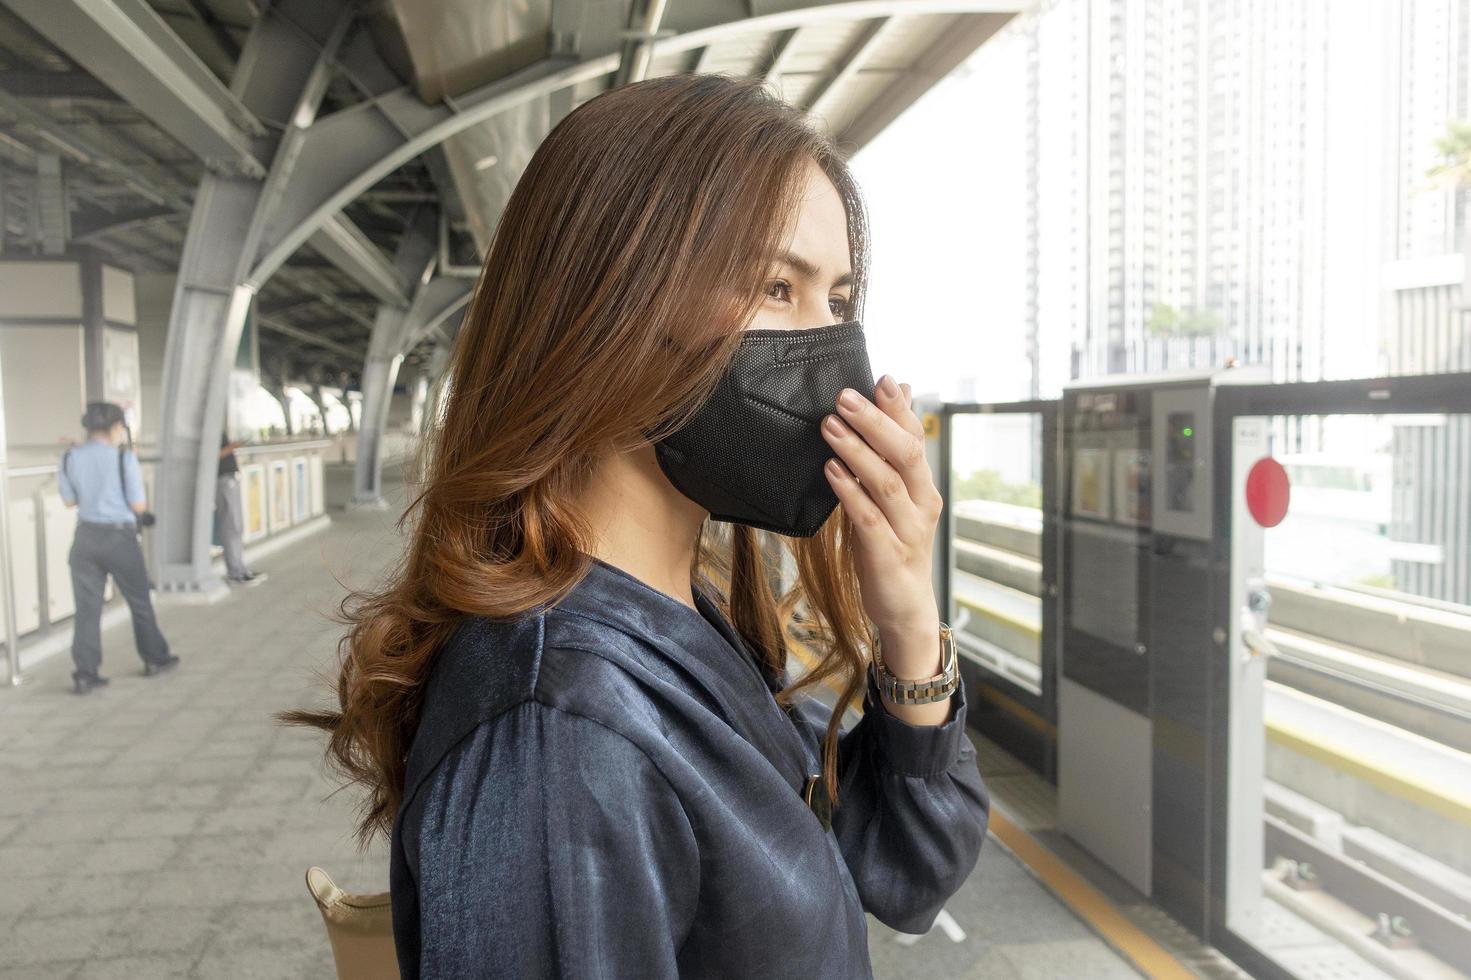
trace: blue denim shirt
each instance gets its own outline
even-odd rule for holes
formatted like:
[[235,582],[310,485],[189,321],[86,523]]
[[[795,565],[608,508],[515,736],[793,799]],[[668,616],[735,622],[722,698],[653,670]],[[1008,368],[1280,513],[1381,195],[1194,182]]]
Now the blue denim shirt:
[[[79,520],[96,522],[134,522],[137,516],[128,504],[145,502],[144,484],[137,456],[130,450],[123,450],[102,439],[90,439],[64,453],[58,468],[58,492],[66,503],[77,503]],[[124,455],[120,475],[119,452]]]
[[750,978],[870,978],[865,911],[901,932],[924,932],[974,867],[985,833],[989,803],[965,729],[964,689],[952,696],[952,717],[940,726],[911,726],[886,711],[870,678],[864,718],[840,740],[840,800],[828,831],[800,796],[806,774],[820,772],[819,746],[830,711],[812,697],[785,713],[771,695],[787,681],[762,669],[707,597],[696,591],[697,611],[596,559],[585,579],[551,609],[507,623],[469,616],[437,658],[408,760],[405,793],[391,840],[391,886],[395,939],[402,978]]

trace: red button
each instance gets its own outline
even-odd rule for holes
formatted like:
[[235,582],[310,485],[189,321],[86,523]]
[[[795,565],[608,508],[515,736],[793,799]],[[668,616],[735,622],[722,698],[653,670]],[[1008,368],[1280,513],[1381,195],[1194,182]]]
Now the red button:
[[1266,528],[1276,527],[1285,519],[1290,503],[1290,486],[1288,476],[1282,465],[1274,459],[1267,457],[1259,460],[1253,465],[1247,477],[1245,490],[1248,509],[1258,524]]

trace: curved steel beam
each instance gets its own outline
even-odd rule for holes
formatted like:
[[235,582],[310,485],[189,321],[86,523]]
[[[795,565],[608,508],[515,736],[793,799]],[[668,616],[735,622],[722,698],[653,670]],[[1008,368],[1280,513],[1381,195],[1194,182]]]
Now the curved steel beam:
[[[237,92],[223,84],[144,0],[0,0],[72,59],[112,87],[141,114],[196,155],[210,172],[223,176],[267,177],[276,138],[263,120],[306,126],[316,108],[301,117],[276,115],[270,88],[278,83],[266,73],[255,72],[251,89]],[[405,284],[394,282],[388,258],[343,214],[316,228],[312,243],[344,273],[386,302],[407,303]],[[32,126],[40,128],[75,157],[110,172],[148,200],[188,213],[192,203],[187,197],[155,188],[153,180],[60,124],[0,91],[0,101]],[[279,18],[299,17],[304,34],[312,34],[313,10],[296,15],[272,13]],[[281,56],[293,57],[289,42]],[[325,88],[330,79],[324,76],[316,83]],[[320,8],[334,11],[332,3]]]
[[381,493],[382,450],[389,406],[398,371],[408,348],[404,341],[415,329],[417,318],[422,317],[435,281],[429,277],[437,250],[437,214],[422,207],[414,215],[400,240],[394,262],[396,269],[404,278],[417,284],[413,300],[407,308],[387,305],[381,307],[375,320],[363,366],[361,386],[363,397],[361,422],[357,435],[353,504],[381,507],[386,505]]
[[354,477],[353,505],[358,506],[382,507],[387,504],[382,495],[383,434],[385,430],[389,406],[398,371],[405,355],[424,338],[442,329],[445,324],[463,311],[471,295],[473,283],[463,278],[439,276],[431,279],[417,290],[412,304],[407,311],[384,309],[374,330],[373,343],[364,364],[362,385],[363,397],[362,423],[359,429]]
[[454,316],[466,308],[473,292],[474,281],[456,277],[436,277],[418,295],[408,317],[408,331],[400,353],[406,354],[431,334],[439,330]]
[[465,308],[472,290],[472,281],[441,275],[420,286],[408,309],[394,315],[389,309],[382,313],[382,331],[374,324],[374,348],[363,363],[363,420],[357,432],[357,460],[353,473],[353,502],[357,506],[386,506],[382,491],[382,435],[388,423],[388,407],[404,356],[428,335],[442,330],[447,321]]
[[[454,109],[444,105],[426,106],[406,87],[324,118],[300,133],[292,197],[279,211],[247,280],[257,289],[323,224],[397,168],[464,130],[529,101],[614,72],[620,63],[618,51],[582,60],[561,56],[544,59],[454,100]],[[817,24],[938,14],[1015,13],[1028,5],[1028,0],[817,0],[794,8],[727,21],[658,40],[660,54],[692,51],[752,33],[778,33]]]
[[140,109],[179,142],[199,155],[211,169],[229,175],[263,177],[266,171],[257,158],[252,142],[267,132],[236,91],[225,86],[144,0],[4,0],[21,18],[63,50],[83,68]]
[[[207,172],[196,195],[171,310],[164,359],[159,468],[156,486],[158,522],[153,536],[159,589],[213,599],[228,591],[210,565],[217,449],[225,420],[230,378],[245,322],[256,292],[244,279],[271,206],[288,178],[292,159],[277,140],[267,137],[254,147],[256,158],[273,160],[266,182]],[[323,94],[332,53],[346,31],[351,8],[318,0],[282,0],[266,13],[252,31],[232,81],[232,93],[258,118],[309,119]]]

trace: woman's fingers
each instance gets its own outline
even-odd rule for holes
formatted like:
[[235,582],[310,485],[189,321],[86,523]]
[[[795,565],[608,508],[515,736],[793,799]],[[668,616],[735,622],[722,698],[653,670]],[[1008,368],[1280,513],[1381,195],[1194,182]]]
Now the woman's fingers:
[[[922,423],[911,409],[905,392],[886,375],[876,390],[877,404],[846,388],[837,401],[838,414],[862,439],[898,473],[911,499],[916,505],[927,506],[938,499],[926,455]],[[867,479],[861,469],[854,468],[855,475],[866,483]],[[845,456],[851,468],[854,462]]]
[[910,407],[910,393],[886,375],[875,390],[875,403],[858,397],[856,392],[846,388],[836,403],[842,419],[831,415],[823,424],[824,436],[845,464],[844,468],[888,520],[895,535],[902,541],[915,542],[927,539],[932,534],[943,504],[936,490],[925,453],[923,425]]
[[864,546],[876,554],[888,553],[882,550],[902,547],[902,543],[890,520],[841,460],[834,458],[826,462],[824,472],[838,499],[851,521]]
[[909,538],[917,528],[918,520],[915,504],[903,479],[893,466],[883,458],[851,427],[835,416],[828,416],[823,423],[823,433],[829,444],[841,459],[847,471],[861,483],[861,488],[877,506],[900,538]]

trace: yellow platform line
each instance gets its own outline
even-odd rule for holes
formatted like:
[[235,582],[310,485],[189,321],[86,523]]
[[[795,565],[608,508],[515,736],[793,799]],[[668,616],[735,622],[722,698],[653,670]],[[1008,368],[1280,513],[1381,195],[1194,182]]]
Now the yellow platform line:
[[1461,824],[1471,826],[1471,795],[1453,786],[1431,784],[1406,774],[1397,773],[1377,764],[1346,752],[1308,730],[1269,718],[1266,722],[1267,737],[1274,742],[1420,807]]
[[960,596],[954,598],[955,603],[1017,632],[1035,639],[1041,637],[1041,625],[1024,621],[999,609],[983,604],[978,600]]
[[1151,980],[1193,980],[1197,976],[1180,964],[1177,958],[1124,916],[1115,905],[1058,857],[1017,826],[994,806],[990,812],[989,830],[1005,847],[1034,873],[1053,894],[1091,927],[1111,947]]
[[990,703],[998,709],[1012,715],[1024,724],[1045,736],[1052,734],[1053,726],[1049,725],[1043,717],[1015,700],[990,684],[982,683],[977,686],[980,699]]

